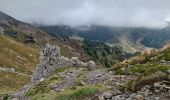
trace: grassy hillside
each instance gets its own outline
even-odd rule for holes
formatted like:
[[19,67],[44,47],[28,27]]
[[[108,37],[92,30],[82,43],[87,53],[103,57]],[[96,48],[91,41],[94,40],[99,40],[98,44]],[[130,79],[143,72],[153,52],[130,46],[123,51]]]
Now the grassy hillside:
[[21,75],[15,73],[5,72],[0,72],[0,95],[3,94],[7,94],[13,92],[17,90],[26,84],[30,81],[30,77]]
[[136,80],[130,81],[128,82],[124,88],[124,90],[138,90],[144,86],[145,85],[149,85],[159,81],[170,81],[170,75],[168,74],[167,74],[170,69],[170,64],[168,63],[170,60],[170,48],[168,45],[167,47],[161,50],[157,50],[159,51],[152,49],[144,52],[144,53],[132,58],[125,62],[118,64],[114,65],[113,70],[115,70],[117,74],[134,75],[138,76],[137,77]]
[[12,38],[7,36],[2,36],[1,34],[0,39],[0,66],[3,67],[12,67],[16,69],[16,71],[28,74],[31,74],[32,71],[35,67],[38,62],[39,53],[39,49],[30,47],[30,46],[25,45],[19,42],[18,42]]
[[36,65],[38,62],[39,53],[39,49],[38,48],[34,48],[17,41],[13,38],[6,36],[0,35],[0,67],[7,68],[14,68],[16,72],[21,73],[21,74],[14,73],[10,72],[0,71],[0,94],[4,94],[9,93],[13,91],[15,91],[25,84],[29,82],[30,79],[31,78],[23,74],[31,75],[33,70],[35,69]]

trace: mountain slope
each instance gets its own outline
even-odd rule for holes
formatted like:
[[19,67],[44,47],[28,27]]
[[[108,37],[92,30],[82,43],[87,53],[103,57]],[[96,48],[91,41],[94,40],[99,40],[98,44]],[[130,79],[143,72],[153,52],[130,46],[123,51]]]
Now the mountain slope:
[[139,55],[126,61],[113,66],[114,70],[101,68],[93,70],[89,70],[85,67],[79,68],[75,68],[74,66],[66,68],[58,69],[50,76],[46,79],[33,86],[25,95],[31,100],[44,99],[57,100],[55,99],[62,100],[92,100],[90,99],[99,100],[111,99],[116,100],[129,100],[127,99],[134,100],[157,100],[155,99],[162,100],[169,100],[169,93],[170,87],[169,89],[170,75],[169,71],[170,69],[170,46],[165,46],[167,47],[162,49],[158,50],[152,49],[148,50],[142,54]]
[[72,56],[77,54],[78,55],[75,51],[58,38],[54,37],[43,31],[27,23],[26,23],[19,21],[12,17],[0,11],[0,94],[7,94],[17,90],[18,89],[29,82],[30,82],[30,78],[34,69],[38,62],[39,52],[40,47],[43,47],[46,43],[50,43],[56,45],[56,44],[60,46],[62,51],[61,53],[65,56]]
[[[56,36],[68,39],[69,37],[74,36],[74,35],[79,36],[85,39],[92,40],[98,40],[104,42],[106,42],[112,44],[118,43],[122,44],[126,46],[126,44],[135,48],[136,48],[135,45],[139,46],[143,45],[144,46],[156,48],[161,48],[166,42],[170,40],[170,31],[168,27],[167,28],[159,29],[140,28],[136,28],[118,27],[100,26],[95,25],[89,26],[69,27],[71,26],[59,26],[55,25],[57,26],[39,26],[41,29],[54,35],[55,36]],[[126,37],[126,43],[122,42],[123,37]],[[161,35],[161,39],[160,37]],[[131,43],[128,43],[129,42]]]
[[25,45],[22,43],[18,42],[13,38],[6,36],[0,36],[0,66],[12,67],[16,69],[16,70],[20,72],[24,72],[28,74],[31,73],[38,61],[37,58],[38,60],[39,54],[39,49],[34,47],[34,48],[31,47],[27,45]]
[[44,43],[51,42],[55,40],[56,41],[57,39],[51,36],[47,33],[39,29],[34,27],[31,25],[27,23],[22,22],[15,19],[10,16],[9,16],[4,13],[0,11],[0,29],[2,34],[8,35],[12,36],[16,38],[22,42],[34,42],[38,44],[39,45],[43,45]]
[[132,75],[136,75],[137,78],[129,83],[124,89],[127,90],[131,90],[135,91],[139,90],[146,85],[152,85],[156,82],[168,81],[169,83],[170,79],[170,72],[169,74],[170,66],[170,46],[168,45],[167,44],[164,48],[157,51],[158,50],[151,49],[144,52],[144,53],[130,59],[119,64],[113,66],[113,68],[116,72],[118,74]]
[[15,40],[16,39],[6,36],[4,36],[0,35],[0,94],[3,94],[10,93],[17,90],[18,89],[29,82],[30,80],[30,76],[28,75],[31,75],[33,70],[35,69],[36,65],[38,62],[39,53],[39,49],[34,47],[34,48],[31,47]]

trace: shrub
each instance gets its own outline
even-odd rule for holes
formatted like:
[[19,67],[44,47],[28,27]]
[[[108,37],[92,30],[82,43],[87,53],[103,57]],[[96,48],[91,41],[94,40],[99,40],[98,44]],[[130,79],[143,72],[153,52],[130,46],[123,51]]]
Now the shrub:
[[65,92],[64,93],[57,96],[56,98],[58,98],[60,100],[79,100],[81,98],[93,95],[97,92],[97,88],[92,86],[83,86],[85,87],[81,87],[75,90],[70,90],[72,91],[69,90]]

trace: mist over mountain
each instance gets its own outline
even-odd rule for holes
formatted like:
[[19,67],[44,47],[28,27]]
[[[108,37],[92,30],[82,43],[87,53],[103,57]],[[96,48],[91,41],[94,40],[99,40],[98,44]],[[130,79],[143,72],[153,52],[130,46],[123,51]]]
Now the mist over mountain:
[[0,10],[20,20],[25,22],[42,24],[47,25],[69,25],[71,26],[90,25],[115,26],[138,27],[162,28],[168,24],[164,21],[170,18],[169,10],[170,8],[169,6],[170,2],[169,0],[148,0],[109,0],[105,1],[101,0],[74,0],[70,1],[66,0],[51,0],[49,3],[49,0],[31,0],[27,1],[19,0],[11,0],[13,1],[5,0],[1,0],[0,6]]
[[169,7],[170,1],[168,0],[0,0],[0,100],[169,100],[170,96],[170,18]]
[[155,48],[159,48],[166,44],[170,39],[170,28],[168,27],[161,29],[141,28],[137,28],[119,27],[100,26],[96,25],[88,26],[82,26],[76,27],[64,26],[61,25],[57,26],[39,26],[41,29],[55,36],[60,37],[67,39],[68,39],[73,36],[78,36],[88,40],[93,40],[98,41],[98,40],[106,43],[115,44],[120,43],[124,45],[129,42],[130,42],[135,45],[140,44],[149,47]]

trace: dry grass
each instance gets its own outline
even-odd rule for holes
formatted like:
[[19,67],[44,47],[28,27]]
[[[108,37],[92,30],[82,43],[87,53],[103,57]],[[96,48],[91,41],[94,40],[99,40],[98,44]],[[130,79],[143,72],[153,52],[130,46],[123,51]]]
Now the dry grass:
[[14,91],[15,91],[20,88],[24,85],[29,82],[30,78],[25,76],[22,76],[17,74],[6,72],[0,72],[0,94],[5,94],[10,93]]
[[35,67],[38,62],[39,52],[39,50],[31,47],[19,42],[15,41],[13,38],[5,36],[0,36],[0,66],[10,67],[14,67],[17,71],[28,74],[31,74],[32,71]]
[[131,89],[135,91],[141,89],[143,86],[153,84],[153,83],[165,80],[170,81],[170,75],[169,75],[165,73],[158,72],[156,73],[155,73],[151,75],[147,76],[143,76],[139,77],[135,80],[132,82],[131,87],[132,85]]
[[[14,38],[6,36],[0,35],[0,67],[8,67],[13,68],[18,72],[25,74],[29,74],[31,75],[33,70],[35,69],[36,65],[38,62],[39,53],[39,49],[38,48],[34,48],[25,44],[24,44],[21,42],[16,41]],[[7,72],[0,72],[0,94],[4,94],[13,92],[20,88],[24,85],[28,83],[30,81],[30,77],[24,76],[18,74]]]

